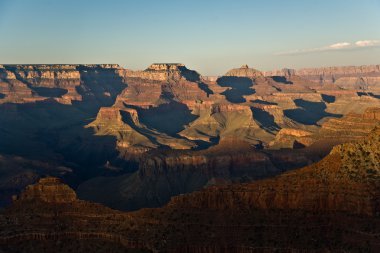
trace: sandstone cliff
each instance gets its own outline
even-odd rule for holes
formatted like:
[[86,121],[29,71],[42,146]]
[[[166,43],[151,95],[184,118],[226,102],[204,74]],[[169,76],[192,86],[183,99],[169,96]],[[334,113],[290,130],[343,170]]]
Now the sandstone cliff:
[[288,77],[295,76],[299,76],[313,82],[324,84],[331,84],[335,83],[339,86],[345,88],[367,89],[369,85],[370,86],[378,86],[380,83],[380,65],[370,65],[366,66],[357,66],[335,67],[314,68],[296,69],[298,70],[290,69],[285,69],[265,72],[264,75],[267,76],[283,76]]

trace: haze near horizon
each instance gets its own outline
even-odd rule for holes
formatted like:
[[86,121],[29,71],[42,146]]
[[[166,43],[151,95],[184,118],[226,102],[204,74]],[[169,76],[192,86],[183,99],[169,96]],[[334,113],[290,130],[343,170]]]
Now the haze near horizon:
[[380,14],[380,1],[375,0],[357,1],[333,1],[315,2],[295,0],[289,1],[248,1],[244,0],[232,1],[171,1],[116,1],[52,1],[40,0],[32,1],[18,0],[14,1],[2,0],[0,4],[0,32],[3,36],[0,42],[0,59],[2,64],[87,63],[116,63],[131,69],[144,69],[154,62],[180,62],[204,75],[221,75],[229,69],[245,64],[261,70],[269,70],[287,67],[294,68],[328,66],[378,64],[380,55]]

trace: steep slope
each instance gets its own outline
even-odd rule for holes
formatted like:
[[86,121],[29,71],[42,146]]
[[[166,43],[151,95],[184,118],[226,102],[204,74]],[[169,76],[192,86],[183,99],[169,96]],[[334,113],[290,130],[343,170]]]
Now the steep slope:
[[380,147],[380,128],[376,128],[365,141],[343,144],[335,147],[328,156],[321,161],[308,167],[283,174],[275,178],[252,183],[233,186],[211,188],[202,192],[194,193],[188,196],[174,198],[173,202],[185,205],[193,205],[199,208],[209,208],[213,209],[236,208],[283,209],[297,209],[311,211],[342,211],[373,216],[377,216],[379,211]]
[[380,65],[370,65],[368,66],[356,66],[334,67],[314,68],[296,69],[298,70],[290,69],[285,69],[273,71],[269,71],[264,73],[265,76],[282,76],[287,77],[296,75],[311,81],[322,84],[335,84],[340,87],[348,89],[352,88],[357,89],[369,89],[380,84]]
[[57,178],[43,178],[38,183],[28,186],[24,192],[17,198],[10,209],[5,210],[0,216],[0,252],[18,252],[22,251],[33,252],[111,252],[150,252],[134,234],[136,223],[130,216],[97,204],[78,200],[74,191]]
[[0,213],[0,249],[15,252],[22,250],[37,252],[43,247],[68,252],[76,245],[76,252],[83,252],[89,248],[117,252],[127,252],[132,249],[144,252],[290,252],[377,252],[380,248],[379,238],[380,184],[380,128],[376,128],[372,133],[363,140],[336,146],[325,159],[308,167],[284,174],[274,178],[251,183],[222,186],[212,186],[201,191],[176,197],[165,207],[156,209],[144,209],[136,212],[124,213],[106,208],[100,205],[77,200],[73,191],[53,178],[42,179],[39,183],[26,189],[10,208]]

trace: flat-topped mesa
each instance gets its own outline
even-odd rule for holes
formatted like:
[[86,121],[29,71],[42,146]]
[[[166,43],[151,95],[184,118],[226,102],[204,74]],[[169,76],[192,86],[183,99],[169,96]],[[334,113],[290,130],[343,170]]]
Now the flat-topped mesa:
[[70,104],[74,101],[92,100],[96,97],[100,100],[111,100],[113,95],[124,86],[118,73],[120,66],[117,64],[27,64],[23,65],[17,64],[12,65],[4,65],[0,70],[0,92],[4,99],[0,99],[0,103],[4,103],[8,102],[19,103],[34,102],[51,98],[60,103],[66,104]]
[[[70,80],[79,81],[81,77],[80,76],[80,70],[92,70],[90,69],[98,70],[115,70],[121,67],[117,64],[85,64],[81,65],[73,64],[44,64],[24,65],[20,65],[16,64],[14,65],[3,65],[0,68],[0,78],[4,79],[13,80],[17,79],[21,80],[25,80],[33,85],[38,86],[44,86],[47,84],[40,84],[42,80],[50,80],[55,79],[58,83],[64,80]],[[53,83],[49,86],[58,86]]]
[[4,65],[0,65],[0,68],[3,68],[11,70],[18,70],[22,71],[35,70],[35,71],[42,70],[76,70],[82,68],[91,68],[112,69],[117,69],[122,68],[117,64],[2,64]]
[[118,73],[129,86],[118,96],[116,104],[120,105],[125,104],[146,108],[159,105],[173,99],[186,105],[191,106],[197,101],[204,101],[209,99],[208,95],[208,91],[201,87],[202,85],[199,73],[188,69],[185,65],[177,63],[171,64],[158,63],[150,65],[145,71],[136,71],[124,69],[118,70]]
[[178,63],[155,63],[151,65],[143,72],[155,72],[164,73],[166,74],[168,79],[172,79],[176,80],[185,79],[185,80],[195,82],[200,80],[200,75],[196,71],[188,69],[184,64]]
[[122,67],[118,64],[80,64],[82,65],[77,65],[77,69],[79,70],[94,69],[106,69],[113,70],[122,69]]
[[262,72],[256,69],[250,68],[249,67],[249,66],[245,64],[239,68],[232,69],[227,72],[224,76],[244,77],[251,78],[263,77],[263,76]]
[[97,115],[97,120],[99,120],[101,122],[105,122],[109,124],[111,122],[118,123],[122,123],[122,117],[119,109],[114,107],[101,107]]
[[166,81],[173,80],[177,81],[182,80],[188,81],[195,82],[200,80],[200,75],[196,71],[188,69],[184,64],[176,63],[154,63],[147,68],[143,71],[136,71],[125,69],[119,70],[119,74],[125,78],[134,78],[143,79],[151,81]]
[[154,63],[150,65],[145,71],[171,71],[169,70],[176,71],[182,69],[180,68],[184,68],[186,69],[185,65],[180,63]]
[[49,177],[41,178],[38,183],[33,185],[29,185],[19,196],[14,198],[15,201],[41,201],[51,203],[70,203],[76,201],[77,197],[75,191],[68,186],[62,183],[62,182],[59,178]]

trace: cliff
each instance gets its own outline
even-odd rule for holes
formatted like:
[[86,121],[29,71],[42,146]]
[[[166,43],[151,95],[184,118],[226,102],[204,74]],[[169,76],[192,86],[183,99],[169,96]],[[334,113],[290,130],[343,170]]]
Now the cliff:
[[[0,103],[11,102],[22,103],[40,101],[49,98],[54,98],[58,103],[70,104],[74,101],[80,101],[91,98],[104,96],[112,96],[115,91],[115,87],[111,87],[119,84],[119,77],[115,76],[116,70],[121,67],[116,64],[103,64],[71,65],[57,64],[55,65],[3,65],[0,69],[0,93],[4,94],[5,98],[0,101]],[[103,87],[92,82],[94,78],[98,78],[98,82],[109,82]]]
[[293,209],[317,212],[347,212],[364,215],[379,216],[379,203],[380,147],[380,129],[376,128],[366,139],[355,143],[342,144],[334,148],[329,155],[319,162],[305,168],[286,173],[275,178],[247,184],[213,187],[203,191],[173,198],[170,205],[177,207],[208,209],[216,209],[247,210],[252,208],[265,209],[282,209],[286,210]]
[[283,77],[299,76],[305,79],[316,83],[325,84],[336,84],[342,87],[347,88],[351,88],[366,89],[370,86],[378,86],[380,83],[380,65],[370,65],[366,66],[355,66],[333,67],[314,68],[294,69],[286,69],[271,71],[264,72],[264,76],[285,76]]
[[[0,213],[0,250],[12,249],[21,251],[40,252],[42,245],[56,251],[70,252],[74,243],[77,252],[85,252],[91,245],[101,251],[124,252],[130,250],[141,252],[185,252],[189,253],[208,252],[290,252],[321,252],[332,251],[377,252],[379,249],[378,238],[380,223],[379,214],[380,132],[378,127],[363,140],[338,146],[323,160],[313,165],[269,179],[248,183],[227,185],[211,186],[201,191],[174,197],[169,204],[161,208],[151,208],[125,213],[113,210],[97,204],[77,200],[66,202],[36,201],[32,202],[22,197],[6,210]],[[54,192],[59,196],[66,195],[68,186],[64,188],[56,180],[47,178],[33,187],[40,195],[51,196],[51,188],[43,187],[46,183],[55,185]]]
[[125,69],[120,69],[119,72],[123,77],[128,78],[137,78],[149,80],[162,81],[168,81],[169,79],[173,79],[177,80],[181,79],[185,79],[189,81],[198,81],[200,78],[199,74],[195,71],[187,69],[184,64],[176,63],[154,63],[147,68],[143,71],[136,71]]
[[362,114],[354,113],[349,113],[343,117],[339,118],[334,118],[330,119],[323,123],[321,128],[319,132],[316,137],[319,139],[333,139],[343,141],[350,141],[359,139],[364,137],[370,133],[375,126],[379,124],[380,120],[379,113],[379,107],[368,107]]

